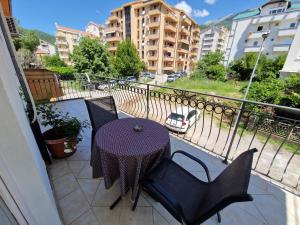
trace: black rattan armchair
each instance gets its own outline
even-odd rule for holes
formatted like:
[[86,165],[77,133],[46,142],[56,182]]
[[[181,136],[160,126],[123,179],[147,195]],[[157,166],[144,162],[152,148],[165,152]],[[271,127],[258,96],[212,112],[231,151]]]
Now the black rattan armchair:
[[112,96],[106,96],[108,97],[104,97],[92,99],[86,99],[85,101],[89,115],[91,123],[92,128],[92,132],[91,143],[92,143],[91,148],[93,145],[93,140],[96,133],[99,128],[109,122],[113,120],[118,119],[118,116],[114,99]]
[[[253,201],[252,196],[247,193],[251,173],[251,169],[253,158],[253,154],[258,150],[252,149],[243,153],[234,160],[215,180],[211,181],[209,172],[207,166],[199,159],[183,151],[175,151],[170,159],[165,159],[155,168],[151,171],[141,180],[136,198],[132,210],[135,210],[141,190],[142,189],[148,193],[152,198],[161,203],[180,223],[187,225],[197,225],[202,223],[217,213],[219,223],[222,219],[218,212],[230,204],[236,202]],[[175,154],[182,154],[199,163],[204,169],[207,176],[208,182],[201,181],[176,163],[172,159]]]

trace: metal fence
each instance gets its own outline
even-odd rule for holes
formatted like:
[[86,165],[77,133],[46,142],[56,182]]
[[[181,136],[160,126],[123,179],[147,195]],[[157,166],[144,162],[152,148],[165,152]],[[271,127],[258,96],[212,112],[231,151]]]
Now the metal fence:
[[[49,101],[58,101],[79,98],[93,98],[110,95],[114,97],[119,110],[136,117],[147,118],[169,126],[171,132],[178,137],[216,154],[223,157],[225,162],[232,160],[241,153],[251,148],[257,148],[259,153],[255,155],[253,167],[255,171],[296,190],[300,191],[300,110],[286,107],[250,101],[245,101],[238,99],[172,88],[150,84],[112,80],[105,78],[100,78],[92,82],[87,79],[73,80],[59,80],[60,87],[63,92],[63,96],[59,97],[54,93],[49,93]],[[166,124],[167,119],[176,116],[180,118]],[[182,113],[186,114],[188,118],[181,118]],[[42,86],[45,80],[41,80],[40,85]]]

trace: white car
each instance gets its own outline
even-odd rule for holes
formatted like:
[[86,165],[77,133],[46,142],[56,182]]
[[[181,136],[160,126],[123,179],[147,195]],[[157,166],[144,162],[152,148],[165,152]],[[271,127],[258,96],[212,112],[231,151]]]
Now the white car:
[[98,90],[104,91],[108,91],[110,87],[111,88],[114,88],[116,85],[116,81],[114,80],[112,80],[107,83],[100,83],[97,88],[98,88]]
[[171,130],[183,133],[185,133],[188,129],[190,127],[198,120],[200,115],[198,111],[195,109],[184,106],[180,107],[179,107],[174,111],[172,111],[170,115],[167,118],[165,124],[166,127]]

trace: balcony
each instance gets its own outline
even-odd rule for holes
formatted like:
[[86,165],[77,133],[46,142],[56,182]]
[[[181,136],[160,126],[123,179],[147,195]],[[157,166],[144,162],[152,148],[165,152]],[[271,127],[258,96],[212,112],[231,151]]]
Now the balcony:
[[56,41],[56,45],[68,45],[68,42],[64,39],[57,39]]
[[158,49],[158,45],[156,44],[152,45],[148,45],[148,50],[153,51],[157,50]]
[[288,52],[290,48],[290,44],[277,44],[279,45],[274,45],[273,50],[273,52]]
[[180,32],[186,35],[190,35],[190,31],[188,29],[181,27],[180,30]]
[[169,19],[175,22],[179,21],[178,20],[177,16],[175,14],[171,13],[166,13],[165,16],[166,19]]
[[157,33],[153,34],[149,34],[148,36],[148,39],[155,39],[153,40],[159,39],[159,34]]
[[294,36],[296,33],[297,29],[293,29],[289,28],[290,29],[281,29],[278,31],[278,35],[279,37],[288,36]]
[[164,40],[170,42],[175,43],[176,41],[175,37],[171,36],[164,36]]
[[153,10],[149,10],[148,14],[149,16],[160,15],[160,13],[161,13],[159,9],[151,9]]
[[69,49],[67,48],[58,48],[58,51],[64,53],[69,53]]
[[183,16],[182,18],[182,22],[190,26],[192,23],[192,22],[187,16]]
[[156,55],[152,56],[147,56],[146,58],[150,61],[157,61],[158,60],[158,56]]
[[262,46],[247,46],[246,48],[245,46],[244,52],[259,52],[261,47]]
[[[297,224],[299,217],[299,199],[298,194],[300,190],[299,183],[299,155],[293,153],[280,144],[294,140],[296,145],[299,145],[299,138],[296,123],[285,123],[287,120],[278,120],[271,112],[270,116],[263,117],[255,111],[244,115],[249,117],[239,121],[241,130],[235,134],[235,140],[232,134],[233,128],[230,120],[237,115],[237,108],[231,108],[229,104],[223,104],[224,100],[240,104],[242,100],[227,99],[219,96],[181,90],[184,96],[177,95],[173,89],[149,84],[132,84],[116,86],[112,89],[111,93],[93,88],[87,89],[81,88],[79,81],[74,80],[73,83],[60,81],[64,95],[55,101],[68,100],[55,103],[56,107],[61,110],[77,116],[80,120],[89,120],[87,110],[83,99],[71,100],[76,98],[97,97],[112,95],[115,99],[120,118],[135,117],[148,118],[164,125],[166,116],[173,110],[186,104],[191,108],[197,108],[202,118],[195,122],[185,134],[169,131],[172,135],[170,144],[172,152],[181,149],[206,163],[214,180],[226,167],[222,161],[228,150],[228,146],[232,139],[233,146],[229,156],[230,161],[249,148],[249,144],[259,150],[253,162],[253,172],[250,179],[249,192],[253,197],[254,201],[245,203],[232,204],[221,212],[222,220],[231,225],[240,225],[279,224],[290,225]],[[108,225],[142,224],[146,225],[179,224],[176,220],[157,202],[143,192],[135,213],[131,211],[130,193],[122,199],[119,205],[113,210],[109,209],[110,204],[115,201],[120,191],[119,182],[106,191],[103,179],[93,179],[89,160],[91,156],[91,130],[86,130],[83,135],[83,139],[77,146],[77,153],[66,159],[54,160],[53,164],[48,167],[49,175],[57,201],[65,225],[85,223],[99,225],[104,222]],[[175,157],[174,161],[198,178],[206,182],[205,174],[199,165],[183,157]],[[279,144],[273,144],[267,137],[263,140],[255,136],[259,132],[267,136],[278,131]],[[270,106],[259,103],[244,102],[250,106],[267,107],[270,111]],[[218,224],[215,216],[203,224]],[[209,98],[219,101],[218,105],[212,102]],[[173,70],[173,67],[164,67],[165,70]],[[156,70],[156,67],[148,67],[149,70]],[[149,108],[146,110],[147,100]],[[290,188],[291,192],[284,190]],[[281,154],[277,154],[279,150]]]
[[168,31],[176,32],[177,30],[176,26],[174,26],[170,24],[166,23],[164,27],[165,30]]
[[266,33],[268,31],[260,31],[258,32],[250,32],[248,35],[248,39],[253,39],[262,38],[262,35]]
[[177,51],[181,53],[188,53],[190,51],[187,49],[181,48],[179,47]]
[[163,50],[170,52],[174,52],[174,47],[166,45],[166,46],[163,47]]
[[108,34],[117,32],[121,32],[121,27],[110,27],[105,29],[105,34]]
[[110,15],[112,16],[108,17],[108,20],[112,22],[114,22],[120,20],[120,18],[119,17],[115,15]]
[[157,65],[153,66],[148,65],[148,67],[147,67],[149,71],[156,71],[157,69]]
[[115,37],[107,37],[106,40],[108,42],[117,42],[122,41],[122,37],[118,36],[113,36]]
[[163,65],[163,70],[168,71],[173,71],[174,70],[174,66],[172,65]]
[[164,54],[163,60],[167,62],[173,62],[175,58],[171,56],[165,55]]
[[178,40],[180,41],[178,42],[184,43],[188,45],[189,45],[190,41],[186,39],[182,38]]
[[150,21],[148,25],[149,28],[156,28],[160,26],[160,21]]
[[108,49],[110,52],[113,52],[117,50],[117,46],[109,46]]

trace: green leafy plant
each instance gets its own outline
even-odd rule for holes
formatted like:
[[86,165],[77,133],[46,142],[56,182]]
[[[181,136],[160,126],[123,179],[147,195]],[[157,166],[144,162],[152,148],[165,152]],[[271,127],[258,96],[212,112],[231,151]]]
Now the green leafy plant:
[[46,67],[66,67],[67,65],[64,61],[60,59],[58,55],[56,54],[57,55],[49,56],[45,56],[43,59],[43,65]]
[[42,120],[41,124],[45,126],[50,126],[52,129],[56,137],[60,138],[65,137],[75,140],[76,140],[76,144],[82,140],[82,136],[81,131],[89,127],[89,123],[86,121],[81,121],[79,120],[75,117],[71,117],[68,113],[64,113],[55,109],[53,104],[40,104],[37,108],[38,114]]

